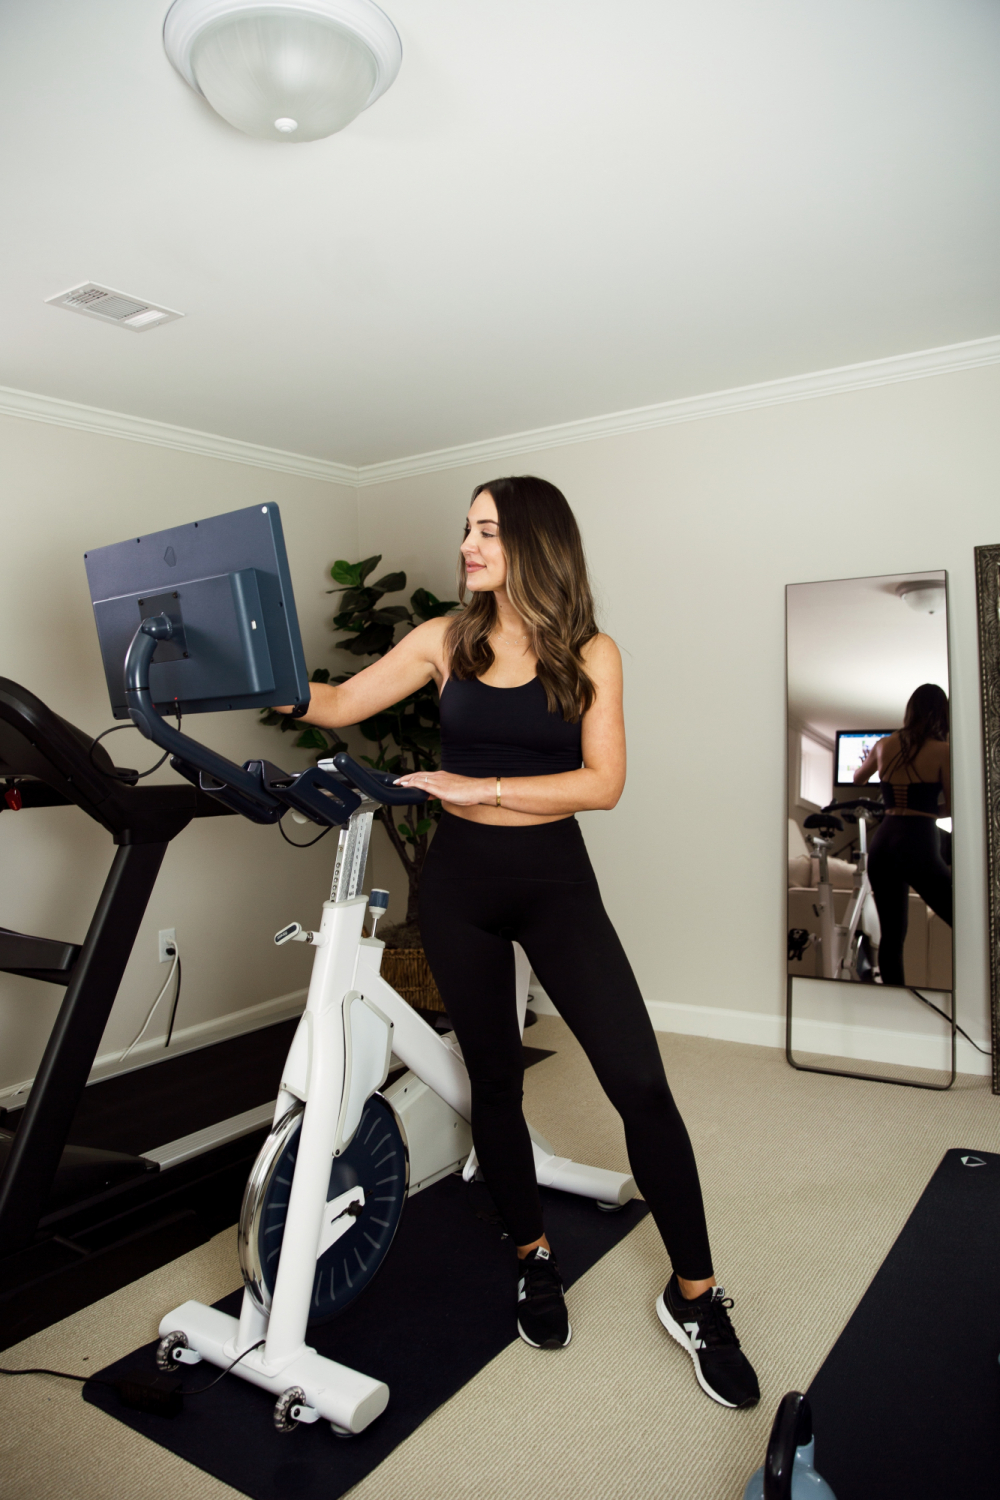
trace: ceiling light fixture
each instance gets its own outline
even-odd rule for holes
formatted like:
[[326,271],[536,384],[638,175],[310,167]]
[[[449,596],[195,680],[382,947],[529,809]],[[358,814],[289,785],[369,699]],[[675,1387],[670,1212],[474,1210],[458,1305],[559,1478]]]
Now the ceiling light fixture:
[[371,0],[174,0],[165,18],[163,37],[166,55],[185,81],[234,127],[254,137],[286,142],[312,141],[341,130],[388,89],[398,73],[402,55],[400,37],[386,14]]
[[897,585],[896,592],[897,596],[916,612],[931,615],[945,609],[946,595],[944,582],[932,580],[916,580]]

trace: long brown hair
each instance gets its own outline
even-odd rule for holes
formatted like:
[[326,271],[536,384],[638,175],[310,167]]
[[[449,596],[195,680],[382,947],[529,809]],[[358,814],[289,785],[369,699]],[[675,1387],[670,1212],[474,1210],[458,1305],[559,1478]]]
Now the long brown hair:
[[[512,605],[529,629],[532,648],[537,658],[537,674],[545,690],[549,712],[559,711],[566,722],[577,722],[593,703],[597,692],[583,665],[582,647],[598,633],[584,552],[578,525],[566,499],[554,485],[531,475],[497,479],[476,487],[472,499],[487,491],[496,504],[499,535],[507,566],[506,590]],[[459,680],[483,676],[495,659],[488,639],[499,618],[493,592],[474,593],[459,615],[450,622],[447,639],[451,673]],[[460,555],[458,581],[460,598],[466,599],[467,583],[464,557]]]
[[885,772],[901,770],[912,764],[919,752],[929,740],[947,741],[950,727],[948,698],[939,685],[927,683],[917,688],[911,696],[906,707],[903,727],[899,732],[900,750]]

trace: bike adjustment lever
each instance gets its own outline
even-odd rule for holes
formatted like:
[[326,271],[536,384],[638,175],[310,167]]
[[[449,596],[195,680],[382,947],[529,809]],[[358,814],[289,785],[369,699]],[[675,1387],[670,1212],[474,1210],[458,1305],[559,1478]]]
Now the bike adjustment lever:
[[319,946],[319,934],[302,928],[301,924],[295,922],[278,931],[274,937],[275,945],[280,946],[292,941],[307,943]]

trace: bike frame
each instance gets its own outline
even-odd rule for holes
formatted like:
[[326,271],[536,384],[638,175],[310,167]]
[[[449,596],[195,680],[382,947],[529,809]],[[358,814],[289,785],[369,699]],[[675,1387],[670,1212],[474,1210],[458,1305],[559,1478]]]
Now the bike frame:
[[809,841],[816,851],[819,859],[820,873],[815,911],[819,920],[819,940],[821,964],[824,978],[860,982],[858,971],[858,940],[859,928],[865,933],[876,952],[880,941],[880,927],[867,869],[867,814],[861,811],[858,816],[859,850],[854,879],[853,893],[843,924],[836,924],[833,892],[829,879],[828,862],[831,839],[815,834]]
[[[192,1355],[224,1368],[239,1360],[233,1373],[280,1396],[294,1386],[304,1393],[297,1420],[327,1419],[342,1431],[359,1432],[385,1408],[389,1395],[386,1384],[319,1356],[305,1341],[316,1259],[353,1225],[349,1201],[326,1201],[331,1162],[352,1140],[368,1098],[385,1083],[392,1053],[410,1070],[385,1094],[401,1119],[410,1150],[410,1195],[467,1163],[475,1173],[469,1124],[471,1101],[468,1074],[454,1035],[440,1036],[379,974],[384,943],[361,935],[368,899],[360,894],[376,802],[363,799],[340,834],[331,892],[317,932],[295,930],[295,940],[310,942],[316,952],[306,1006],[288,1054],[275,1110],[275,1128],[304,1104],[299,1145],[273,1297],[267,1311],[248,1283],[239,1319],[193,1301],[185,1303],[161,1319],[160,1336],[183,1331]],[[621,1205],[636,1194],[632,1177],[560,1158],[537,1132],[531,1131],[538,1182],[606,1203]],[[530,969],[524,953],[515,944],[518,1010],[522,1028]],[[359,1187],[342,1198],[358,1201]]]

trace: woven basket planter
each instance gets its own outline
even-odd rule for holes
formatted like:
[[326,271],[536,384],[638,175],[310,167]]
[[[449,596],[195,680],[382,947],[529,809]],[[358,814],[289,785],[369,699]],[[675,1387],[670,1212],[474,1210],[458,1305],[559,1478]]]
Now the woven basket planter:
[[419,948],[396,949],[387,947],[382,954],[381,975],[409,1004],[420,1009],[444,1012],[446,1008],[434,980],[423,949]]

